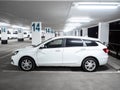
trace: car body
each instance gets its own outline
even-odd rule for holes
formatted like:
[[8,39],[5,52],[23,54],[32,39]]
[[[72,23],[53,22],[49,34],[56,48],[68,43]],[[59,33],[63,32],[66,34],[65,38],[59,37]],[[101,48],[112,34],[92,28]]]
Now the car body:
[[12,39],[17,39],[18,37],[18,31],[13,31],[12,35]]
[[12,39],[12,35],[10,31],[8,29],[7,34],[8,39]]
[[[40,44],[35,46],[31,46],[21,49],[16,50],[15,49],[14,54],[11,58],[11,64],[18,66],[23,70],[27,71],[31,70],[36,66],[80,66],[86,71],[95,71],[98,66],[104,65],[107,63],[108,59],[108,51],[107,47],[100,43],[98,39],[89,38],[85,37],[67,36],[63,36],[61,37],[56,37],[45,41]],[[27,68],[28,67],[30,68]]]

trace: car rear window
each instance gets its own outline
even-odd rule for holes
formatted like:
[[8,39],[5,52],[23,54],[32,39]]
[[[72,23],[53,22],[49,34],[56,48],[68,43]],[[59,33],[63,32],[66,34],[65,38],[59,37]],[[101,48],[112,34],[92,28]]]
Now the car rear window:
[[80,39],[66,39],[66,47],[72,47],[79,46],[83,46],[83,41]]
[[97,45],[96,41],[83,39],[83,40],[87,46],[98,46],[98,43]]

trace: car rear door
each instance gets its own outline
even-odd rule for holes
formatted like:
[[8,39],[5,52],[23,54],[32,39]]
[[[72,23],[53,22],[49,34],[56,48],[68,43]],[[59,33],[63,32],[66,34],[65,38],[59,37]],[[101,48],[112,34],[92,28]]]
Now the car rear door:
[[81,62],[79,61],[82,60],[84,53],[86,49],[87,48],[83,47],[84,45],[82,40],[80,39],[68,38],[67,40],[66,38],[65,48],[64,46],[63,55],[63,63],[66,64],[70,64],[74,63],[73,64]]

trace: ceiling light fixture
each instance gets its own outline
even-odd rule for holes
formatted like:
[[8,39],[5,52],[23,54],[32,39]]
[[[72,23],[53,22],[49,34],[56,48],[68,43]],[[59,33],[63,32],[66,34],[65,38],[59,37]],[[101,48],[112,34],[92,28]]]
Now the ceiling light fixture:
[[29,30],[30,28],[29,27],[25,27],[14,25],[12,25],[12,28],[18,29],[19,28]]
[[12,28],[21,28],[21,26],[13,25],[12,24]]
[[79,23],[68,23],[64,26],[69,27],[77,27],[82,25]]
[[92,21],[92,19],[88,17],[72,17],[67,20],[68,22],[79,23],[77,22],[81,23],[88,22]]
[[116,9],[119,5],[120,7],[120,3],[110,2],[76,2],[72,4],[74,5],[74,6],[80,9]]

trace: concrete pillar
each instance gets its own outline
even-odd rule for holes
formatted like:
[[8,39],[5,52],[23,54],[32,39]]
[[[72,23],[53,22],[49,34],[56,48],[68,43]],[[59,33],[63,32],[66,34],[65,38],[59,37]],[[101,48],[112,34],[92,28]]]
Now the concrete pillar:
[[55,32],[53,32],[52,35],[52,37],[55,37]]
[[24,41],[23,31],[20,27],[18,30],[18,41]]
[[103,43],[106,45],[108,44],[109,40],[109,24],[105,22],[101,22],[100,21],[99,26],[98,39]]
[[42,33],[42,23],[40,22],[32,22],[32,45],[37,45],[41,43],[42,41],[41,37]]
[[69,31],[68,33],[67,31],[67,36],[73,36],[73,31]]
[[79,36],[79,30],[77,28],[76,32],[76,36]]
[[46,32],[45,35],[45,40],[49,39],[50,36],[48,32]]
[[55,32],[55,37],[59,36],[58,35],[58,32]]
[[74,36],[76,35],[76,31],[74,30],[71,32],[73,37]]
[[81,36],[81,30],[79,28],[78,33],[78,35]]
[[52,38],[51,28],[49,27],[45,27],[45,32],[46,30],[45,36],[45,40],[46,40],[50,38]]
[[66,36],[68,36],[72,33],[70,32],[64,32],[65,37]]
[[64,35],[62,31],[58,33],[60,33],[60,36],[64,36]]
[[6,27],[1,27],[1,44],[7,44],[8,42],[7,29]]
[[88,35],[88,28],[82,28],[82,35],[83,37],[87,37]]

